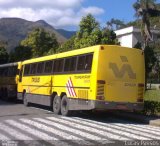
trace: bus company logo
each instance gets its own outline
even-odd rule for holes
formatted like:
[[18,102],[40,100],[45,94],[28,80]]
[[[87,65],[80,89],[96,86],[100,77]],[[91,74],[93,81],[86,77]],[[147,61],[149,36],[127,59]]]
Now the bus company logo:
[[126,64],[128,61],[127,57],[125,56],[120,56],[122,62],[125,63],[125,64],[123,64],[121,68],[118,67],[116,63],[109,63],[109,68],[112,69],[113,73],[114,73],[115,77],[119,78],[123,78],[125,74],[126,73],[127,73],[130,79],[136,79],[136,72],[135,74],[130,64]]
[[77,97],[76,93],[74,89],[73,83],[72,82],[71,77],[70,77],[67,82],[66,84],[67,90],[70,96],[73,97]]

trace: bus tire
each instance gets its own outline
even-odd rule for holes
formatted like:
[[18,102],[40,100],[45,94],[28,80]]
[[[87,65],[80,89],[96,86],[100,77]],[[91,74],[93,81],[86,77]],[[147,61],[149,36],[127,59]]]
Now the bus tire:
[[53,100],[53,110],[54,114],[60,114],[61,108],[61,98],[57,95],[56,95]]
[[29,103],[27,99],[26,93],[24,93],[23,96],[23,103],[26,107],[29,106]]
[[69,109],[69,101],[66,95],[64,95],[61,101],[61,113],[63,116],[67,116],[71,115],[71,111]]

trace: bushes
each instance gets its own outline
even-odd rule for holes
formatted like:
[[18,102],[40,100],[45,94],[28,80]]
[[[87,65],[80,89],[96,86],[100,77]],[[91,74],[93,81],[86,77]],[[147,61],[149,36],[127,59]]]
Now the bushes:
[[152,115],[160,113],[160,102],[154,101],[144,101],[144,113],[148,115]]
[[144,109],[143,113],[149,115],[159,114],[160,112],[160,90],[146,90],[144,98]]
[[151,90],[146,90],[145,93],[144,100],[147,101],[153,101],[160,102],[160,90],[153,89]]

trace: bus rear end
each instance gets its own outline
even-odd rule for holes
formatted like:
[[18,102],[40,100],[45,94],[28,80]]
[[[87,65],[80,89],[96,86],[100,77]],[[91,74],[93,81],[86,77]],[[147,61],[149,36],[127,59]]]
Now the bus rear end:
[[144,53],[140,50],[131,48],[127,48],[118,46],[101,46],[100,49],[99,53],[98,72],[97,76],[96,97],[95,107],[96,109],[123,110],[131,110],[129,111],[138,110],[142,110],[143,108],[143,98],[144,94],[145,78],[144,56]]

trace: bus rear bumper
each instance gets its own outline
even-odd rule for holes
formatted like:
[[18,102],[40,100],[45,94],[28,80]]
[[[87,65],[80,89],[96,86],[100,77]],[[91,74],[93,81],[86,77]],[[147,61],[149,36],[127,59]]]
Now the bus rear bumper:
[[99,101],[95,101],[95,105],[94,105],[96,110],[118,110],[133,111],[142,111],[144,106],[144,104],[142,103],[131,103],[119,102],[115,102]]

